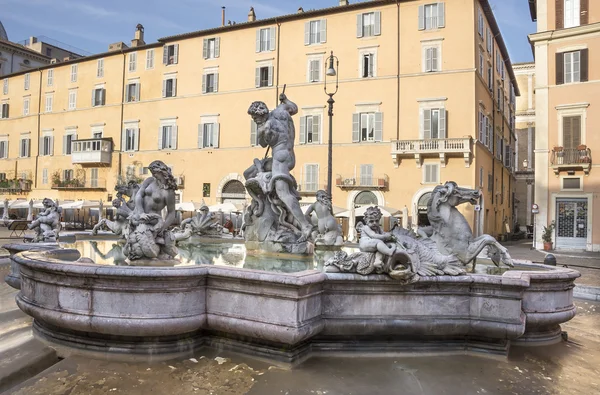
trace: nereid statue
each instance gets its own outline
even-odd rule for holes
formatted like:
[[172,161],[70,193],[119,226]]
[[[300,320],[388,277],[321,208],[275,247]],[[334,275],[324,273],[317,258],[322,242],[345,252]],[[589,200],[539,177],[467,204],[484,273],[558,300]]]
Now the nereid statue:
[[[263,147],[267,147],[267,153],[263,159],[255,159],[253,165],[243,173],[246,180],[245,187],[252,198],[252,202],[245,213],[244,235],[248,249],[258,249],[274,252],[283,252],[299,254],[310,253],[309,243],[312,231],[312,225],[303,214],[299,204],[300,199],[296,181],[290,172],[295,166],[295,156],[294,152],[295,130],[292,118],[298,111],[298,107],[282,93],[279,106],[270,112],[265,103],[259,101],[252,103],[248,111],[257,125],[258,143]],[[272,149],[272,157],[268,157],[268,151]]]
[[215,218],[214,213],[210,213],[209,208],[203,204],[193,217],[182,221],[179,228],[174,231],[174,236],[176,241],[181,241],[186,240],[193,236],[213,237],[222,238],[229,238],[233,237],[229,230],[215,222]]
[[[176,220],[175,211],[175,192],[177,185],[169,167],[159,160],[152,162],[148,167],[152,175],[143,182],[133,199],[135,205],[129,218],[129,231],[123,251],[129,260],[150,259],[157,259],[168,260],[174,258],[177,254],[174,236],[168,229]],[[163,220],[162,213],[163,209],[166,209],[166,216]]]
[[35,231],[37,233],[31,242],[54,242],[58,241],[61,228],[60,215],[61,217],[61,210],[54,201],[48,198],[44,198],[42,203],[45,209],[39,213],[35,221],[29,224],[28,228]]
[[323,189],[316,192],[316,202],[310,205],[305,214],[309,223],[312,212],[316,213],[318,221],[317,229],[313,233],[313,239],[317,245],[339,246],[343,245],[342,231],[340,225],[335,218],[333,214],[331,197]]

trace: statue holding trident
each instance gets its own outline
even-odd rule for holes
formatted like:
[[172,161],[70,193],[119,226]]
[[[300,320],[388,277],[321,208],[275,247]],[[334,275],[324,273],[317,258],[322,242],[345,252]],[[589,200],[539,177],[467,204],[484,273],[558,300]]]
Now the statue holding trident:
[[[252,198],[252,204],[247,208],[245,232],[246,241],[264,243],[261,248],[273,252],[307,253],[305,244],[310,238],[312,227],[302,212],[299,203],[300,197],[298,193],[296,180],[289,172],[295,168],[295,156],[294,152],[295,130],[292,117],[298,112],[298,106],[286,97],[285,86],[279,97],[280,104],[271,112],[263,101],[254,101],[247,112],[256,123],[258,144],[268,149],[263,159],[254,159],[253,165],[244,172],[246,189]],[[273,151],[272,156],[268,158],[269,150]]]

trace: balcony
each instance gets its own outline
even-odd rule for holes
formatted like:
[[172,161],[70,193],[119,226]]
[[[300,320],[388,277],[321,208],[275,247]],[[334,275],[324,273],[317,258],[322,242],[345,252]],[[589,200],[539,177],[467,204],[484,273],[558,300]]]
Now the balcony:
[[556,176],[562,171],[569,171],[584,170],[585,175],[589,175],[590,169],[591,171],[592,161],[591,150],[585,145],[581,145],[576,148],[572,148],[554,147],[554,148],[551,154],[551,166],[553,169]]
[[89,191],[106,191],[106,179],[94,179],[86,180],[72,179],[67,180],[53,180],[51,188],[56,190]]
[[431,139],[403,140],[398,140],[392,141],[391,155],[395,165],[397,168],[402,158],[414,158],[417,163],[417,167],[421,168],[423,157],[439,157],[441,162],[441,166],[446,167],[446,157],[463,157],[465,162],[465,167],[470,167],[472,156],[472,147],[473,141],[470,136],[461,138]]
[[4,179],[0,181],[0,195],[10,194],[8,195],[25,194],[31,192],[32,181],[28,180],[10,180]]
[[340,175],[336,176],[335,185],[341,189],[387,189],[389,186],[389,177],[385,174],[380,176],[364,175],[357,177],[349,177]]
[[85,139],[73,140],[71,144],[71,155],[73,164],[92,165],[110,165],[112,156],[113,148],[112,138],[96,138],[94,139]]

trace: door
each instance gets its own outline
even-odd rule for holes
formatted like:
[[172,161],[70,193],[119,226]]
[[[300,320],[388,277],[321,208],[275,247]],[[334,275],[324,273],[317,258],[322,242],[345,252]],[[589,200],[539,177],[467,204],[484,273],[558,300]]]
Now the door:
[[588,199],[572,199],[557,199],[556,204],[557,209],[556,216],[556,249],[586,250],[587,242],[588,220]]

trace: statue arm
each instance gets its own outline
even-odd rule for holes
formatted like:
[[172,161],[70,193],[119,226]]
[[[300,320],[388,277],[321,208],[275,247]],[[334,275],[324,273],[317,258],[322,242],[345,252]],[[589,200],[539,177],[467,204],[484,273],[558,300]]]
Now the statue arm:
[[165,230],[174,223],[175,223],[176,219],[175,200],[175,193],[174,192],[170,193],[169,192],[166,203],[167,213],[163,226],[163,230]]
[[286,95],[282,93],[279,98],[281,103],[280,106],[283,106],[284,111],[285,110],[292,116],[298,113],[298,108],[296,104],[288,99]]
[[311,222],[311,215],[312,213],[315,209],[315,204],[317,203],[314,203],[310,205],[305,214],[306,219],[310,222]]
[[385,241],[389,240],[388,239],[388,235],[386,234],[379,234],[375,232],[370,228],[368,226],[364,225],[361,230],[363,232],[370,238]]

